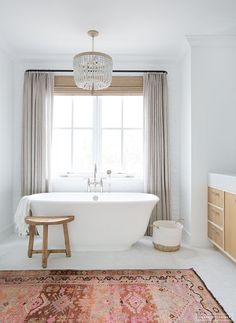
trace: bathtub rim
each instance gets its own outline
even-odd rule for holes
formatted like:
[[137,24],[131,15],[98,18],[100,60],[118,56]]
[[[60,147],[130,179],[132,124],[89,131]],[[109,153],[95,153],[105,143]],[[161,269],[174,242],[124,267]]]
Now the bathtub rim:
[[[40,193],[34,194],[30,196],[30,202],[43,202],[48,203],[52,202],[57,203],[98,203],[96,204],[105,203],[103,204],[110,203],[143,203],[156,202],[156,204],[161,200],[157,195],[149,193],[135,192],[106,192],[102,193],[98,192],[50,192],[46,193]],[[117,199],[99,199],[100,196],[107,197],[113,197],[117,196],[121,198]],[[98,196],[98,200],[94,200],[92,196]],[[129,198],[125,198],[125,196],[136,197],[135,199]],[[81,199],[76,199],[76,195],[82,197]],[[63,199],[59,199],[61,194],[62,197],[64,195]],[[90,197],[91,199],[83,198],[83,194],[85,198],[86,197]],[[71,195],[71,198],[66,199],[66,194],[69,198]],[[124,195],[124,199],[122,199],[122,195]],[[48,198],[42,198],[46,196]],[[51,200],[50,198],[51,195]]]

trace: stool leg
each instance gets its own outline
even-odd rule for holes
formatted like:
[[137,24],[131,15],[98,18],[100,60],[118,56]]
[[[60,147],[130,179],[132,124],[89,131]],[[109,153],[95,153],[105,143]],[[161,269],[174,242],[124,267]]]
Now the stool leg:
[[71,257],[70,242],[69,240],[68,227],[66,222],[65,224],[63,224],[64,235],[65,243],[66,255],[67,257]]
[[43,242],[42,259],[42,267],[45,268],[47,267],[48,249],[48,225],[43,225]]
[[29,226],[29,237],[28,252],[28,257],[31,258],[32,258],[32,254],[34,241],[35,227],[36,226],[30,225]]

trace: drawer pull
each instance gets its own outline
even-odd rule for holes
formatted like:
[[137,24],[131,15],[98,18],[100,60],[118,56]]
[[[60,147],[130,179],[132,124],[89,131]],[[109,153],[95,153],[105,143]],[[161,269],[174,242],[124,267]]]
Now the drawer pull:
[[220,195],[220,194],[216,192],[212,192],[213,195],[214,193],[214,195],[219,197]]

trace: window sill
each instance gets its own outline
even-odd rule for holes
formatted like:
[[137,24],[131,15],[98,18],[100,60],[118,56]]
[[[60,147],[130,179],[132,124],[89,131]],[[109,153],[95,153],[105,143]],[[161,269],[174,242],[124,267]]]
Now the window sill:
[[[138,174],[120,173],[111,173],[113,174],[109,177],[106,173],[98,173],[96,177],[100,179],[101,178],[105,180],[106,179],[126,178],[135,179],[141,179],[144,177]],[[95,177],[93,173],[64,173],[66,174],[62,174],[53,176],[53,178],[91,178]]]

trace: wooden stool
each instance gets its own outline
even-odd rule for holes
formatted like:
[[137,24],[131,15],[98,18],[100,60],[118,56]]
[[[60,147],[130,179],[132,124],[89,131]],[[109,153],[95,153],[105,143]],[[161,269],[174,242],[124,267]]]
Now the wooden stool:
[[[70,244],[69,239],[67,223],[74,220],[74,215],[69,215],[67,216],[59,216],[55,217],[51,216],[29,216],[25,218],[25,222],[29,225],[29,238],[28,253],[28,257],[31,258],[33,254],[37,254],[42,253],[42,267],[45,268],[47,267],[47,260],[50,253],[65,253],[67,257],[71,256]],[[57,225],[59,224],[63,224],[64,237],[65,241],[65,249],[48,249],[48,225]],[[35,231],[35,226],[43,224],[43,239],[42,250],[33,250],[34,239]]]

